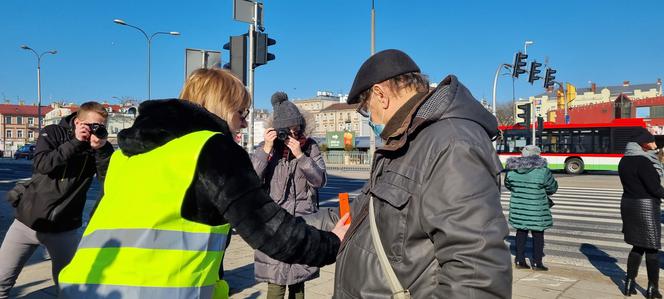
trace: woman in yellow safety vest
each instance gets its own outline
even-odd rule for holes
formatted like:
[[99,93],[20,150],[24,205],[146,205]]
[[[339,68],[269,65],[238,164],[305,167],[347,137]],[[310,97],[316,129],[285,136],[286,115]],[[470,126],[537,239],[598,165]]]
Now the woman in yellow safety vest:
[[104,187],[105,193],[86,229],[72,262],[59,275],[59,298],[228,298],[228,285],[217,277],[231,225],[248,244],[281,262],[323,266],[334,262],[342,238],[349,226],[343,224],[347,217],[342,218],[332,232],[318,230],[297,219],[281,208],[267,195],[253,169],[247,152],[235,142],[233,137],[245,124],[251,98],[241,82],[225,70],[203,69],[193,72],[186,82],[179,99],[145,101],[141,104],[134,125],[118,134],[119,150],[112,156]]

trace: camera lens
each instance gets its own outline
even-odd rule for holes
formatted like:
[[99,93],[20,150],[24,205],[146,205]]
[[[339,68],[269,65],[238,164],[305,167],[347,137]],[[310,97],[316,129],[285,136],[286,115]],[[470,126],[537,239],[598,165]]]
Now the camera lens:
[[280,141],[285,141],[287,140],[289,135],[289,131],[285,129],[279,129],[277,132],[277,139],[282,140]]

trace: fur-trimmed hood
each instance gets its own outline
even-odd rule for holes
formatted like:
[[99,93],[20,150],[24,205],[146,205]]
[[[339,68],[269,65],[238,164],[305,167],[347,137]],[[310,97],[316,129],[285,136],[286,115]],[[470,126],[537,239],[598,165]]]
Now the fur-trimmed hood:
[[516,171],[520,173],[526,173],[531,171],[534,169],[547,167],[547,163],[546,159],[545,159],[540,156],[530,156],[526,157],[512,157],[507,159],[506,164],[506,169],[512,171]]
[[138,115],[132,127],[123,130],[118,133],[118,144],[124,155],[131,156],[144,153],[163,145],[174,139],[196,131],[207,130],[221,133],[232,138],[228,125],[224,120],[199,105],[188,101],[176,99],[167,99],[165,100],[152,100],[143,102],[139,107]]

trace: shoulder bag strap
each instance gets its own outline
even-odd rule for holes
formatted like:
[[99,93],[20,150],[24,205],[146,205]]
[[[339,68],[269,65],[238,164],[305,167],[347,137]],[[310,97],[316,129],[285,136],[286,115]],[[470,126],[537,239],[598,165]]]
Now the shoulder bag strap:
[[371,196],[369,203],[369,212],[370,226],[373,245],[376,251],[377,256],[382,269],[389,282],[392,293],[392,298],[399,299],[407,299],[411,298],[409,291],[403,288],[390,264],[383,247],[379,235],[375,218],[373,196]]

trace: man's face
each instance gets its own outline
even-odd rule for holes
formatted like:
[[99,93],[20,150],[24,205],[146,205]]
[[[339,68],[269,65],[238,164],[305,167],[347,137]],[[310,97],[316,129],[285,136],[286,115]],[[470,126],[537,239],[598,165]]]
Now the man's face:
[[81,115],[82,116],[77,116],[74,122],[76,127],[83,125],[87,125],[95,123],[100,124],[106,124],[106,120],[103,116],[98,113],[94,112],[88,112]]
[[94,124],[92,123],[105,124],[106,122],[106,118],[105,118],[101,115],[99,113],[93,112],[87,112],[80,116],[75,119],[75,123],[76,125],[83,124]]

